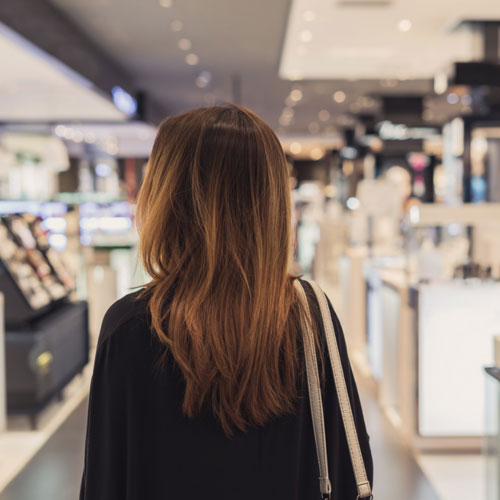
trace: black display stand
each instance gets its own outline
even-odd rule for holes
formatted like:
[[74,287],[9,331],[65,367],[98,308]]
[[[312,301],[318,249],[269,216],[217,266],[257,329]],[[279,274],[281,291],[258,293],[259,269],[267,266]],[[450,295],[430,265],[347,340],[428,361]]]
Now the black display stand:
[[6,349],[7,408],[9,413],[21,413],[29,415],[33,429],[37,427],[37,416],[41,409],[54,398],[62,398],[62,392],[66,384],[77,374],[81,372],[89,360],[88,312],[86,302],[66,302],[27,325],[14,328],[7,328],[5,333]]

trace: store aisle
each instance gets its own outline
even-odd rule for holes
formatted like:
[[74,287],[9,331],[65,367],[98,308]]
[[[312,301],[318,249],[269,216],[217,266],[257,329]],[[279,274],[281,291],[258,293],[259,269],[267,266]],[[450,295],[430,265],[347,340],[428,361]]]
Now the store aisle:
[[7,487],[0,495],[0,500],[78,500],[83,461],[85,430],[88,400],[86,398],[53,435],[22,471]]
[[[38,500],[42,499],[59,500],[77,500],[81,476],[84,447],[84,433],[87,411],[87,399],[77,407],[68,419],[49,440],[14,481],[0,495],[0,500]],[[397,500],[403,498],[410,500],[440,500],[414,459],[410,451],[401,446],[393,429],[380,410],[369,382],[358,375],[358,384],[370,434],[375,466],[375,495],[378,500]]]
[[396,500],[404,498],[410,500],[441,500],[417,463],[411,451],[400,443],[397,433],[388,420],[383,414],[375,398],[375,389],[372,382],[357,374],[356,378],[370,439],[374,463],[374,497],[381,500]]

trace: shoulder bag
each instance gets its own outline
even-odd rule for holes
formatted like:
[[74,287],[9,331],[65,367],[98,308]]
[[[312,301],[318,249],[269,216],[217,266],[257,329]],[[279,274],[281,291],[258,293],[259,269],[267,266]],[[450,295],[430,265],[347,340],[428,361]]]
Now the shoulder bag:
[[[333,323],[325,294],[314,281],[308,281],[314,292],[319,305],[326,338],[329,357],[333,373],[336,390],[357,486],[358,493],[357,500],[373,498],[370,484],[368,480],[351,407]],[[320,490],[323,499],[331,499],[331,483],[329,478],[326,439],[323,408],[314,334],[312,330],[312,321],[306,321],[303,317],[302,326],[309,399],[320,475]],[[307,314],[311,317],[308,300],[304,288],[298,279],[294,282],[299,298],[303,303]]]

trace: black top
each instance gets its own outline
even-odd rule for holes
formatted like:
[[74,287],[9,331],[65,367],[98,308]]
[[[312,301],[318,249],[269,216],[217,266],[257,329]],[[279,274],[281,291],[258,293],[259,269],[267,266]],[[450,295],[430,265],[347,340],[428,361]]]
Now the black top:
[[[158,370],[157,360],[162,348],[148,326],[146,300],[137,298],[138,292],[126,296],[112,305],[105,315],[100,335],[91,386],[86,445],[85,463],[80,500],[318,500],[320,496],[316,453],[304,371],[299,380],[300,394],[294,414],[283,416],[262,427],[244,433],[237,431],[231,439],[226,436],[217,422],[208,411],[193,421],[185,418],[181,411],[184,389],[182,374],[171,359],[163,370]],[[355,500],[357,493],[347,443],[337,400],[331,368],[327,362],[324,406],[329,466],[334,500]],[[373,477],[372,459],[358,394],[347,356],[345,341],[338,318],[329,302],[334,323],[355,421],[369,479]],[[317,319],[321,316],[310,284],[304,283],[312,311]]]

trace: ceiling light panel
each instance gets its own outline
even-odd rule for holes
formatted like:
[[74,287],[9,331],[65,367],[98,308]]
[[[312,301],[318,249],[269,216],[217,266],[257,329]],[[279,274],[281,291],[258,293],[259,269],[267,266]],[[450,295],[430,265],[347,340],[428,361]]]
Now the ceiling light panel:
[[451,30],[452,20],[475,19],[491,20],[500,18],[500,3],[489,0],[477,0],[470,2],[423,0],[416,2],[412,0],[387,1],[371,0],[293,0],[288,22],[280,67],[280,78],[291,80],[304,79],[431,79],[436,72],[456,60],[465,61],[477,58],[478,34],[470,30]]
[[111,96],[107,97],[100,92],[95,92],[90,82],[59,61],[44,52],[5,26],[0,23],[0,58],[2,62],[2,73],[0,81],[0,121],[10,122],[23,121],[43,122],[73,120],[121,121],[127,119],[126,115],[117,109],[111,101]]

